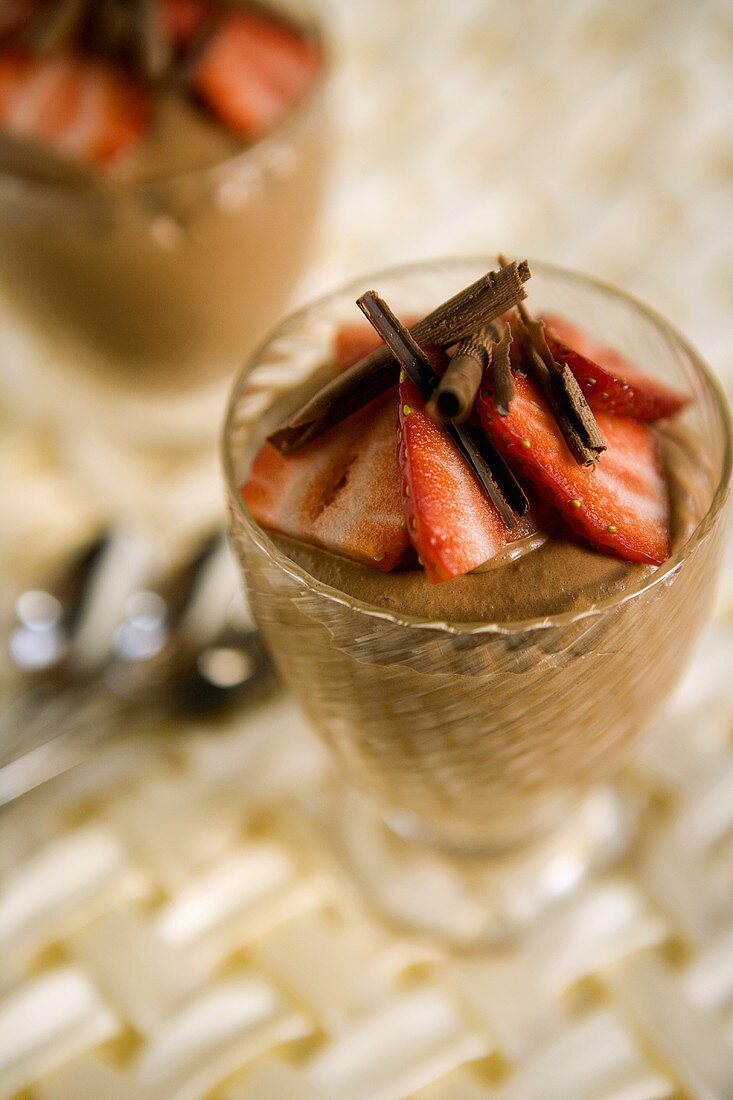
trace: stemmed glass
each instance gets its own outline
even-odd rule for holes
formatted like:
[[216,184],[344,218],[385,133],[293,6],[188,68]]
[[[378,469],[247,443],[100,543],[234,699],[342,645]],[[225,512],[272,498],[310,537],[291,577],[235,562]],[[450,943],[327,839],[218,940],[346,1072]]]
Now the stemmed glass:
[[5,389],[21,414],[68,427],[65,437],[73,449],[80,435],[93,434],[100,442],[181,451],[192,445],[211,444],[224,400],[226,381],[285,309],[311,255],[332,147],[328,86],[330,59],[324,31],[308,0],[273,0],[272,8],[293,16],[324,52],[325,66],[302,101],[266,136],[249,147],[228,146],[224,159],[187,170],[128,181],[122,173],[101,180],[76,173],[59,179],[22,172],[6,164],[0,170],[0,299]]
[[[224,432],[224,461],[231,536],[254,614],[283,679],[331,750],[345,779],[367,799],[346,798],[347,811],[329,815],[332,844],[346,852],[352,871],[382,908],[399,917],[382,886],[370,848],[404,843],[418,862],[426,851],[441,851],[456,864],[468,860],[490,884],[483,938],[506,933],[518,916],[535,915],[553,897],[574,885],[590,865],[620,849],[623,818],[613,797],[599,795],[676,682],[710,610],[721,554],[731,467],[731,428],[727,406],[716,381],[692,348],[666,321],[622,292],[592,279],[533,262],[532,310],[563,313],[630,355],[648,371],[692,396],[684,424],[698,439],[699,460],[692,477],[700,521],[691,535],[653,575],[581,613],[568,612],[526,622],[435,622],[365,604],[314,579],[283,553],[248,513],[238,490],[264,437],[322,382],[335,326],[354,315],[354,300],[369,287],[377,287],[399,315],[423,315],[497,264],[488,259],[422,264],[390,271],[353,283],[284,321],[247,365],[234,390]],[[429,893],[411,905],[411,914],[441,908]],[[448,916],[437,930],[451,939],[467,939]],[[374,819],[384,821],[394,840],[382,840]],[[511,904],[506,903],[506,876],[513,881]],[[573,873],[546,875],[548,864]]]

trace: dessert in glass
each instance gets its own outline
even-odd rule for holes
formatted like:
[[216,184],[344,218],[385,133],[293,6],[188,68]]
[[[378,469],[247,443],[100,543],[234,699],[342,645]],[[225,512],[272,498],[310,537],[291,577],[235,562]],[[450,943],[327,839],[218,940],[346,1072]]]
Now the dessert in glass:
[[0,20],[0,287],[8,324],[19,327],[28,343],[11,360],[21,395],[36,360],[41,360],[47,404],[99,402],[95,412],[113,434],[133,431],[179,446],[186,432],[211,437],[207,406],[217,408],[226,380],[283,311],[308,258],[325,181],[330,135],[324,92],[327,49],[307,2],[275,0],[269,5],[202,0],[86,0],[18,0]]
[[[234,390],[223,440],[231,534],[255,616],[285,682],[329,745],[346,777],[400,834],[455,853],[525,852],[568,820],[587,795],[611,776],[677,680],[710,609],[721,552],[731,461],[730,424],[726,404],[712,375],[683,338],[663,319],[622,292],[591,279],[542,264],[509,265],[482,279],[492,261],[448,261],[393,270],[352,285],[283,322],[249,365]],[[369,332],[353,325],[356,298],[388,344],[338,375],[339,367],[369,351]]]

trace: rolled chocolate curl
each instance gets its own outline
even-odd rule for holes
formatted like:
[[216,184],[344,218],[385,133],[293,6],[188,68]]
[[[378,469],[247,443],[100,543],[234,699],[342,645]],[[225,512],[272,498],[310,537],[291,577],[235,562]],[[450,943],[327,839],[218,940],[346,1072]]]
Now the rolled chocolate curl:
[[490,355],[490,349],[480,337],[469,337],[461,343],[441,379],[426,408],[429,415],[438,422],[460,424],[467,420],[472,411]]
[[[528,500],[512,473],[495,452],[492,446],[470,427],[447,423],[443,429],[474,471],[484,491],[495,507],[504,525],[511,531],[516,525],[519,517],[528,511]],[[390,349],[400,366],[411,379],[426,402],[431,398],[438,380],[426,356],[410,332],[396,317],[386,302],[375,291],[370,291],[358,298],[357,303],[378,333]]]
[[[555,361],[546,339],[544,322],[534,321],[521,300],[516,306],[517,324],[525,351],[528,372],[545,397],[558,427],[572,455],[580,465],[593,466],[607,447],[594,415],[578,383],[567,364],[562,365]],[[505,269],[511,265],[503,254],[499,254],[499,261]]]
[[[382,346],[326,385],[269,437],[269,442],[284,454],[297,450],[352,414],[395,384],[398,376],[397,363],[389,348]],[[522,300],[526,295],[523,285],[530,277],[529,265],[525,260],[486,274],[411,327],[410,335],[421,344],[436,344],[445,348],[459,342]]]
[[27,34],[28,42],[34,52],[38,54],[48,54],[67,45],[75,34],[85,14],[88,0],[55,0],[33,21]]

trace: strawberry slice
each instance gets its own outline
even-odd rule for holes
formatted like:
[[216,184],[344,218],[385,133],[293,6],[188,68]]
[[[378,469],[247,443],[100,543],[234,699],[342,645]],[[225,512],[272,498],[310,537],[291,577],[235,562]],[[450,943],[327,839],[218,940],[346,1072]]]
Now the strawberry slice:
[[348,369],[378,347],[381,341],[374,329],[370,325],[357,322],[349,322],[341,325],[334,336],[334,366],[339,371]]
[[476,476],[443,429],[430,420],[419,392],[408,378],[399,383],[399,420],[401,435],[399,450],[404,512],[410,539],[423,564],[427,576],[431,583],[442,582],[469,572],[496,555],[509,542],[509,534],[494,506],[485,494]]
[[250,139],[259,137],[271,130],[306,91],[313,81],[321,63],[320,52],[313,43],[286,25],[258,11],[231,12],[224,17],[192,74],[193,86],[207,105],[235,133]]
[[567,364],[577,379],[592,409],[647,422],[669,417],[678,413],[691,401],[688,396],[672,389],[644,375],[619,352],[599,343],[577,326],[557,315],[546,315],[541,318],[546,322],[548,343],[556,360]]
[[38,59],[22,51],[12,50],[0,55],[0,127],[9,134],[48,145],[57,152],[78,159],[99,164],[111,162],[127,150],[144,132],[148,114],[147,101],[141,89],[121,70],[108,65],[67,54]]
[[[346,370],[380,346],[382,341],[371,325],[357,321],[343,323],[338,329],[334,338],[334,355],[336,371]],[[410,316],[402,319],[403,324],[409,328],[419,319],[415,316]]]
[[247,482],[242,486],[241,493],[254,519],[261,525],[386,572],[394,568],[409,546],[400,496],[400,478],[397,460],[397,437],[394,390],[352,416],[309,445],[285,457],[268,443],[258,454]]
[[507,417],[500,417],[494,410],[488,381],[482,388],[477,405],[482,428],[518,475],[526,477],[540,498],[555,507],[568,526],[598,549],[629,561],[660,565],[670,554],[670,535],[668,491],[660,459],[657,438],[647,425],[598,412],[598,425],[608,446],[594,469],[578,465],[570,454],[544,399],[528,378],[519,375],[515,379],[516,394]]

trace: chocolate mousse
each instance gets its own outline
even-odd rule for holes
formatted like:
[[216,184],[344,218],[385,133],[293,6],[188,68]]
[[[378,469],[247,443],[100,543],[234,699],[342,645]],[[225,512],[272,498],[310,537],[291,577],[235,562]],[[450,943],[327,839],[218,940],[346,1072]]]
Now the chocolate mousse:
[[204,0],[95,0],[85,3],[27,1],[14,5],[15,21],[0,25],[0,273],[3,294],[14,310],[53,345],[55,356],[73,370],[92,370],[123,390],[179,394],[194,385],[226,377],[282,310],[306,259],[323,186],[329,136],[322,100],[323,47],[317,30],[267,6]]
[[[675,332],[628,297],[582,277],[540,266],[538,302],[574,309],[572,322],[553,313],[532,314],[533,282],[526,264],[505,264],[423,317],[419,312],[403,324],[374,291],[357,299],[376,332],[334,323],[348,318],[348,294],[342,291],[290,321],[256,357],[234,396],[225,439],[232,535],[255,616],[285,682],[348,774],[404,833],[447,846],[486,852],[527,842],[567,819],[583,794],[610,775],[678,678],[711,603],[722,546],[726,419],[704,370]],[[403,310],[454,285],[476,265],[446,262],[386,273],[385,285]],[[635,348],[656,374],[643,373],[631,360]],[[685,383],[684,394],[658,379]],[[612,346],[622,333],[626,355]],[[284,366],[295,379],[288,391]]]

